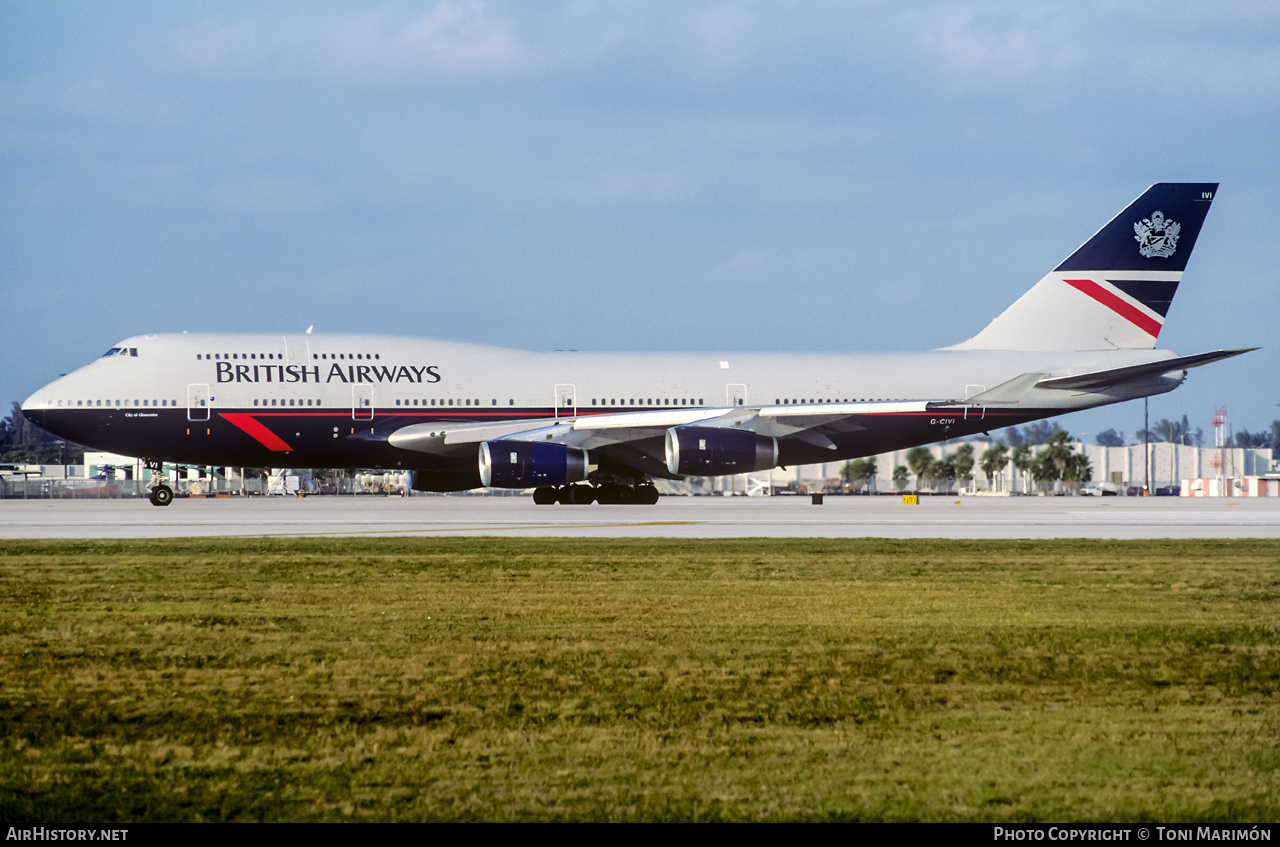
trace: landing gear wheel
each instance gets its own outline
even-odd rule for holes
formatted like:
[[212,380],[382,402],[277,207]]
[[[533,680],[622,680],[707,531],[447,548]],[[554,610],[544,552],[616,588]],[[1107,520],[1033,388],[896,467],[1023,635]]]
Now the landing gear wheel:
[[589,485],[574,485],[568,487],[568,502],[574,505],[589,505],[595,501],[596,497],[596,491]]
[[552,487],[541,487],[534,490],[533,496],[533,500],[536,505],[551,505],[556,503],[558,499],[558,493],[556,489]]
[[646,505],[653,505],[657,504],[659,497],[659,493],[655,485],[649,484],[643,484],[638,486],[634,490],[634,501],[639,504]]
[[167,506],[171,504],[174,498],[174,494],[172,489],[166,485],[159,485],[152,489],[149,495],[149,499],[152,504],[156,506]]

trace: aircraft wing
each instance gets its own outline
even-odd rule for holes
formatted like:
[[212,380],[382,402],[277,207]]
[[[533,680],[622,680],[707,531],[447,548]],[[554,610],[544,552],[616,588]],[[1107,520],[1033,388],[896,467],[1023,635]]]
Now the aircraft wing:
[[573,445],[588,448],[644,437],[662,436],[670,428],[682,426],[743,429],[761,435],[782,439],[799,436],[818,428],[829,426],[845,427],[846,432],[862,428],[850,421],[850,417],[880,412],[924,411],[924,402],[908,403],[853,402],[765,406],[745,406],[671,411],[627,413],[578,417],[572,426],[584,442]]
[[396,430],[386,438],[392,446],[402,449],[433,454],[460,452],[459,447],[471,447],[482,442],[511,437],[536,429],[548,427],[545,419],[525,419],[498,423],[434,422],[409,425]]
[[669,411],[634,412],[567,417],[551,421],[544,418],[517,420],[498,423],[462,423],[440,422],[414,424],[400,428],[386,438],[390,444],[401,449],[432,453],[453,452],[448,448],[471,447],[490,440],[552,441],[583,449],[589,449],[651,436],[661,436],[668,428],[719,416],[725,409],[684,409]]
[[754,447],[745,447],[744,442],[755,444],[777,458],[779,446],[803,444],[824,451],[835,451],[839,447],[832,438],[866,429],[857,420],[862,416],[879,413],[925,412],[926,401],[889,403],[877,402],[825,403],[750,407],[745,406],[580,416],[572,425],[572,433],[561,433],[545,429],[515,436],[522,439],[562,439],[566,445],[590,451],[593,463],[612,461],[654,477],[679,478],[684,475],[698,475],[697,471],[677,470],[673,463],[669,433],[687,433],[696,442],[715,430],[750,454]]
[[715,428],[737,428],[780,439],[795,438],[824,446],[830,441],[816,431],[828,427],[850,432],[862,429],[850,419],[858,415],[925,411],[926,401],[908,403],[859,402],[750,407],[732,407],[593,414],[555,420],[533,419],[496,423],[425,423],[406,426],[388,435],[388,442],[397,448],[426,452],[439,452],[450,447],[473,445],[492,440],[549,441],[589,450],[664,436],[670,428],[691,425]]
[[750,407],[746,406],[590,414],[552,421],[534,419],[496,423],[425,423],[406,426],[388,436],[389,443],[398,448],[442,455],[462,455],[489,441],[549,442],[589,452],[593,463],[611,462],[654,477],[680,477],[668,469],[665,440],[669,431],[683,427],[731,431],[784,442],[799,442],[824,450],[837,450],[833,436],[861,431],[866,427],[856,422],[863,415],[925,412],[927,401],[909,402],[875,402],[827,403]]

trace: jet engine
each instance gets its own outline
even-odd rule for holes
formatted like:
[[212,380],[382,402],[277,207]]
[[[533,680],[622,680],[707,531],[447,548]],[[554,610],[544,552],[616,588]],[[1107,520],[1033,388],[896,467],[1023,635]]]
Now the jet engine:
[[588,472],[588,458],[587,451],[556,443],[527,441],[497,440],[481,443],[479,451],[479,469],[481,481],[485,486],[504,488],[523,488],[558,485],[584,480]]
[[666,431],[666,466],[673,474],[688,475],[725,475],[766,470],[777,466],[778,448],[777,439],[741,429],[704,427],[675,427]]

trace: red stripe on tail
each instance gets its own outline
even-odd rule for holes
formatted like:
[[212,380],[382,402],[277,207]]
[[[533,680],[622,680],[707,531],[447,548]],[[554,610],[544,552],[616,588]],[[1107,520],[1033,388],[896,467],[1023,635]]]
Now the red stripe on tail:
[[1066,279],[1065,282],[1105,306],[1109,308],[1155,338],[1162,328],[1162,324],[1094,281],[1086,279]]

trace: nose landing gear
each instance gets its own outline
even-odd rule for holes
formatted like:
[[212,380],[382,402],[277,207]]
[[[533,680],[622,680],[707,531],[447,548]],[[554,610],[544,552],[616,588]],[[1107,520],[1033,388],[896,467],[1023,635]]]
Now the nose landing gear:
[[[148,491],[148,498],[154,506],[167,506],[171,504],[174,498],[174,493],[172,488],[164,482],[160,480]],[[145,469],[151,472],[153,480],[164,479],[163,472],[163,462],[158,460],[143,458],[143,464]]]

